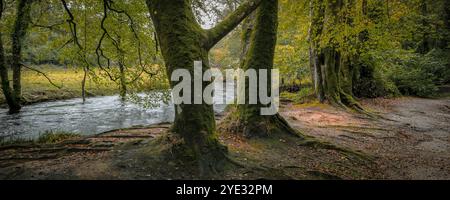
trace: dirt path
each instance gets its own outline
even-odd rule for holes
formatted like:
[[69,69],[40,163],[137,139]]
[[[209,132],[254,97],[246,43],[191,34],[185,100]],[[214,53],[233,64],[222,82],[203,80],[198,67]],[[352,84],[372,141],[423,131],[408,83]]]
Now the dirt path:
[[437,100],[414,98],[387,99],[367,100],[363,102],[364,106],[378,113],[383,118],[375,120],[344,112],[331,107],[322,105],[307,107],[291,105],[283,113],[294,126],[313,136],[354,149],[358,149],[369,155],[375,156],[376,167],[381,174],[381,178],[386,179],[450,179],[450,99],[441,99]]
[[[307,143],[295,137],[284,135],[273,136],[267,139],[257,139],[247,140],[231,135],[221,135],[220,140],[228,146],[231,158],[244,165],[229,168],[214,178],[221,179],[398,179],[450,179],[450,99],[435,100],[414,98],[387,99],[368,100],[363,102],[364,106],[379,113],[381,119],[372,119],[324,105],[296,105],[284,104],[281,114],[294,126],[306,134],[352,151],[348,152],[325,145]],[[197,179],[195,169],[189,169],[175,161],[158,160],[154,153],[165,151],[152,146],[155,141],[165,139],[169,124],[114,131],[98,135],[65,141],[59,144],[49,145],[0,147],[0,179]],[[355,152],[364,152],[364,157]]]

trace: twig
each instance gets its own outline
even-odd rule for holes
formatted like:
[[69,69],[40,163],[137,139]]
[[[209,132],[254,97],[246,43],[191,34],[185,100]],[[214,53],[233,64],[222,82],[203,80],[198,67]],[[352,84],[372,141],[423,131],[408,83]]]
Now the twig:
[[45,73],[39,70],[28,66],[22,63],[21,64],[22,66],[26,68],[36,72],[44,76],[49,82],[51,84],[55,87],[59,89],[62,89],[63,86],[59,86],[54,83]]

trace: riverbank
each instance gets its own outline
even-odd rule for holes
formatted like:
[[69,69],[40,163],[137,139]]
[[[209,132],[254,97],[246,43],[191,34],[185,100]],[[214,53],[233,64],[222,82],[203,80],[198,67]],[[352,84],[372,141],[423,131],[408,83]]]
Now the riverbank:
[[[83,79],[84,73],[81,68],[76,68],[57,66],[44,65],[40,66],[32,66],[40,71],[45,73],[47,77],[55,84],[53,86],[46,77],[34,71],[24,68],[22,74],[22,92],[24,100],[23,104],[28,105],[36,103],[70,99],[82,97],[81,83]],[[86,88],[87,96],[91,97],[96,96],[109,96],[119,94],[119,88],[118,84],[112,81],[98,69],[93,69],[91,72],[86,81]],[[129,89],[132,91],[137,92],[150,91],[156,89],[167,88],[167,86],[156,78],[150,79],[147,75],[143,74],[142,80],[138,83],[132,84]],[[0,108],[6,108],[7,106],[3,94],[0,94]]]
[[[326,105],[285,103],[281,109],[281,114],[296,128],[308,135],[342,148],[332,148],[328,145],[315,145],[287,135],[277,135],[270,138],[248,140],[231,135],[221,134],[220,141],[228,146],[231,158],[238,164],[229,167],[212,179],[450,179],[450,99],[426,99],[406,98],[365,100],[363,105],[380,115],[379,119],[374,119],[337,109]],[[67,140],[60,143],[28,146],[13,146],[0,148],[0,179],[199,179],[196,170],[175,161],[160,160],[158,155],[166,150],[164,146],[157,145],[174,139],[168,134],[169,124],[162,124],[149,127],[137,127],[130,129],[113,131],[97,135]]]

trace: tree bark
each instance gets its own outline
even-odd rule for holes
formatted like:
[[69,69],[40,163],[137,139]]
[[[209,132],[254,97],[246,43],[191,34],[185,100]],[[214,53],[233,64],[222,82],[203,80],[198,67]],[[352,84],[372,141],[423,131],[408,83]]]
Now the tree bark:
[[[21,107],[21,48],[23,39],[25,36],[28,25],[30,20],[29,17],[31,5],[32,2],[28,0],[21,0],[18,2],[17,9],[16,20],[14,26],[13,34],[11,35],[12,39],[12,58],[13,80],[13,88],[11,88],[9,77],[8,69],[5,58],[5,55],[2,38],[2,30],[0,30],[0,74],[1,84],[2,90],[9,108],[9,113],[16,113],[20,111]],[[3,11],[3,0],[1,6],[1,11]],[[0,13],[0,20],[3,14]]]
[[[268,77],[271,77],[271,71],[273,68],[274,55],[277,38],[278,16],[278,0],[265,0],[253,15],[246,20],[243,26],[241,57],[241,68],[244,72],[249,69],[253,69],[257,71],[264,69],[268,71]],[[245,96],[245,104],[239,104],[228,116],[221,128],[228,132],[241,135],[248,138],[255,137],[266,137],[275,134],[286,133],[298,136],[301,135],[287,123],[285,119],[278,114],[269,116],[265,115],[261,115],[261,109],[271,107],[270,103],[266,104],[259,102],[256,104],[250,104],[249,100],[250,92],[259,94],[260,87],[258,86],[257,91],[250,91],[249,81],[246,79],[245,91],[238,91]],[[268,78],[268,82],[266,90],[270,92],[272,87],[270,78]],[[262,79],[259,75],[258,82]]]
[[[6,65],[5,55],[4,50],[2,36],[2,30],[4,29],[0,29],[0,71],[1,87],[7,103],[10,109],[10,112],[15,112],[19,110],[20,110],[20,106],[19,102],[15,102],[16,98],[14,98],[10,84],[8,73],[8,69]],[[4,6],[3,1],[0,1],[0,20],[2,19]]]
[[[169,77],[171,77],[172,72],[177,69],[186,69],[190,72],[192,77],[194,73],[194,61],[202,61],[203,65],[202,68],[203,72],[209,69],[209,63],[208,54],[210,49],[223,37],[227,34],[255,9],[262,0],[255,0],[244,3],[232,14],[214,28],[209,30],[203,30],[196,21],[193,13],[190,0],[146,0],[156,32]],[[201,174],[207,174],[216,171],[221,162],[225,160],[226,148],[220,144],[217,138],[213,106],[207,104],[202,100],[202,104],[181,104],[175,106],[176,113],[172,131],[182,137],[193,156],[198,162]],[[211,82],[203,81],[203,89]],[[171,86],[175,86],[178,82],[170,82]],[[194,84],[192,79],[192,87]]]
[[[324,34],[329,34],[329,31],[333,29],[333,26],[339,23],[347,23],[352,20],[343,19],[340,12],[347,6],[352,6],[353,0],[346,3],[341,0],[311,0],[311,10],[310,53],[310,61],[314,76],[314,84],[316,93],[319,101],[323,102],[327,101],[332,104],[341,107],[362,111],[363,109],[353,96],[352,87],[353,89],[354,58],[345,53],[340,49],[338,44],[329,39],[329,37],[324,37]],[[325,38],[331,41],[322,41]]]
[[5,56],[3,46],[2,38],[2,34],[0,31],[0,69],[1,87],[7,104],[8,104],[10,113],[17,113],[21,108],[20,103],[16,101],[17,99],[15,98],[11,88],[8,73],[8,69],[6,65]]
[[322,68],[323,57],[318,50],[319,46],[318,42],[318,38],[322,33],[323,29],[323,25],[321,22],[324,16],[325,12],[324,7],[323,0],[310,0],[310,14],[311,22],[309,30],[309,40],[310,44],[309,51],[310,66],[312,79],[316,96],[319,101],[323,103],[325,101],[325,97],[323,85]]
[[119,55],[119,60],[118,65],[119,63],[119,67],[120,79],[119,77],[120,85],[120,96],[122,100],[124,100],[126,99],[127,91],[126,71],[124,63],[124,57],[123,52],[120,52]]
[[12,35],[12,61],[13,81],[13,85],[15,101],[20,103],[22,99],[21,73],[22,67],[22,54],[21,56],[22,50],[23,42],[26,35],[26,32],[30,23],[30,12],[31,8],[32,0],[20,0],[18,3],[16,20],[14,25],[14,29]]

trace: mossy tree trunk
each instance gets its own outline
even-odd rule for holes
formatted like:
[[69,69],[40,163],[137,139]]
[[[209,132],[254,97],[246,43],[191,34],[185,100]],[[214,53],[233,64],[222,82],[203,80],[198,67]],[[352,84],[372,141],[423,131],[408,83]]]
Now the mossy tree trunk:
[[311,19],[310,42],[310,62],[313,75],[314,85],[317,96],[320,102],[328,101],[330,104],[345,108],[350,108],[356,110],[363,111],[363,109],[354,97],[352,89],[356,58],[343,50],[335,40],[335,36],[325,35],[330,34],[337,24],[342,23],[347,23],[351,20],[344,19],[342,11],[347,6],[352,6],[353,1],[345,2],[342,0],[311,0]]
[[[204,72],[209,68],[209,63],[208,54],[210,49],[233,29],[252,12],[257,8],[262,0],[254,0],[245,2],[233,13],[215,27],[209,30],[203,30],[197,22],[193,13],[191,0],[146,0],[147,4],[155,27],[167,70],[168,77],[171,77],[172,72],[177,69],[188,69],[193,78],[194,70],[194,61],[202,61],[203,65],[202,68]],[[213,106],[207,104],[202,100],[202,104],[181,104],[175,106],[175,119],[172,130],[183,138],[187,145],[188,149],[198,162],[201,173],[206,174],[215,171],[220,163],[226,159],[226,148],[219,143],[216,134],[216,127]],[[204,81],[203,88],[211,82]],[[175,86],[178,82],[171,82],[171,87]],[[192,89],[194,84],[192,79]]]
[[325,96],[324,92],[322,72],[323,55],[318,51],[319,44],[317,39],[322,33],[323,29],[323,25],[322,21],[325,14],[325,12],[323,4],[323,0],[310,0],[310,12],[311,22],[309,30],[309,42],[310,44],[309,49],[310,67],[313,85],[317,99],[321,102],[325,101]]
[[15,24],[14,25],[14,30],[12,34],[12,59],[13,81],[14,94],[16,101],[20,102],[22,97],[21,73],[22,69],[22,48],[24,39],[26,35],[27,30],[30,23],[30,12],[31,8],[32,0],[20,0],[18,3],[17,15]]
[[[243,27],[242,44],[241,68],[245,71],[249,69],[254,69],[258,72],[262,69],[267,70],[268,80],[267,88],[266,89],[271,97],[270,92],[272,87],[271,82],[271,70],[273,69],[274,55],[277,38],[278,16],[278,0],[267,0],[262,2],[256,13],[247,19]],[[264,104],[260,102],[256,104],[250,104],[250,92],[259,94],[260,87],[258,86],[256,91],[250,91],[249,82],[247,78],[245,86],[245,104],[239,104],[233,112],[229,114],[224,126],[227,131],[243,135],[245,137],[266,137],[274,134],[287,133],[299,136],[296,130],[291,127],[284,118],[278,114],[272,115],[261,115],[261,109],[270,107],[270,104]],[[259,75],[258,82],[262,79]]]
[[[30,12],[32,1],[30,0],[20,0],[17,5],[16,18],[12,35],[11,34],[12,44],[12,60],[13,82],[13,88],[11,88],[8,73],[8,68],[6,65],[4,50],[0,31],[0,75],[3,93],[8,104],[10,113],[16,113],[20,111],[21,107],[21,66],[22,68],[21,60],[22,44],[31,19],[30,18]],[[2,5],[3,8],[3,2]]]
[[3,45],[2,34],[0,31],[0,71],[1,87],[7,104],[8,104],[10,111],[10,113],[14,113],[19,111],[21,107],[19,102],[18,101],[17,102],[11,87],[8,74],[8,67],[7,69]]

